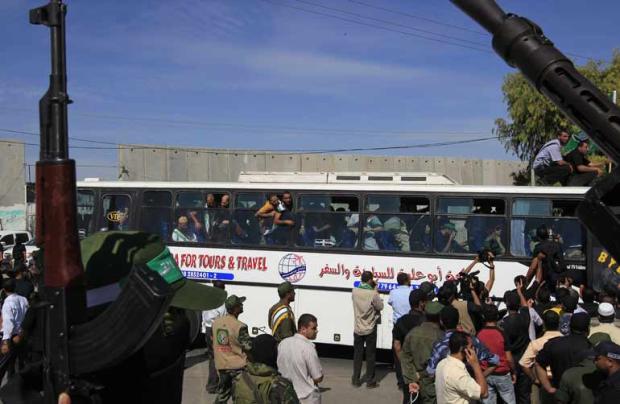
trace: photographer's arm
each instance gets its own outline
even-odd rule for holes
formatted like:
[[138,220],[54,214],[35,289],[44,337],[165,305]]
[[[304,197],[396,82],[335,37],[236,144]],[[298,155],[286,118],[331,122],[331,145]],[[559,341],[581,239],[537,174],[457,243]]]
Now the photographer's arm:
[[473,302],[475,305],[480,307],[481,305],[481,303],[475,287],[474,281],[471,281],[470,284],[470,290]]
[[493,262],[491,260],[489,267],[489,278],[486,283],[485,286],[486,289],[490,296],[490,293],[495,281],[495,266]]
[[535,276],[536,272],[541,265],[542,264],[542,260],[545,258],[545,254],[543,252],[539,252],[532,260],[528,269],[528,271],[526,275],[526,284],[529,285],[529,284],[534,276]]
[[465,269],[461,271],[461,274],[469,274],[476,264],[479,263],[479,259],[477,255],[472,261]]
[[518,295],[520,299],[520,306],[523,307],[528,307],[527,299],[525,297],[523,293],[523,290],[524,286],[522,282],[518,281],[516,284],[516,290]]

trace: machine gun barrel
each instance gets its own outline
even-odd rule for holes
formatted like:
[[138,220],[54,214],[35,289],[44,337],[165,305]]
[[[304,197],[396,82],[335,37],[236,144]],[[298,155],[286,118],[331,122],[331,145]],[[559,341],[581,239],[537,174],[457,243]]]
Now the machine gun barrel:
[[616,164],[620,164],[620,109],[604,94],[577,70],[569,59],[557,49],[536,24],[518,15],[504,13],[494,0],[450,0],[493,35],[493,48],[510,66],[517,67],[536,89],[542,93],[587,134],[591,137],[594,141]]

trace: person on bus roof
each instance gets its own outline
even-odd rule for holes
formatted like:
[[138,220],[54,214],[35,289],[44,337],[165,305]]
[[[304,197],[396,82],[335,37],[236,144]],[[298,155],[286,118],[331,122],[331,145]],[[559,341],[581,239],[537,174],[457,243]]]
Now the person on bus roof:
[[570,136],[566,131],[562,130],[557,133],[557,138],[550,141],[544,144],[535,157],[533,164],[533,168],[536,175],[544,185],[552,185],[557,182],[565,185],[573,170],[571,165],[562,158],[561,149],[569,140]]

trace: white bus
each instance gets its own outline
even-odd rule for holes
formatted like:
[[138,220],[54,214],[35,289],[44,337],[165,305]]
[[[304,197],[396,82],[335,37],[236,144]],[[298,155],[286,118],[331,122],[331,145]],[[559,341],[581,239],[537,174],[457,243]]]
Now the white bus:
[[[468,265],[479,250],[490,246],[496,253],[496,281],[490,295],[502,296],[505,290],[513,289],[513,277],[526,272],[536,240],[535,229],[544,224],[560,237],[568,268],[586,270],[586,252],[590,237],[575,216],[575,209],[587,188],[436,185],[410,185],[402,181],[395,183],[386,175],[369,183],[355,183],[350,175],[346,183],[291,183],[106,182],[100,181],[78,182],[78,227],[82,237],[96,231],[123,230],[141,230],[158,234],[165,240],[187,278],[205,282],[218,279],[226,282],[228,293],[246,296],[245,312],[241,317],[253,335],[268,330],[267,311],[278,299],[276,286],[287,279],[298,288],[293,310],[296,314],[311,313],[318,317],[320,330],[317,343],[353,345],[353,314],[350,290],[358,284],[361,273],[366,270],[373,272],[383,293],[395,287],[398,272],[411,274],[414,287],[427,280],[439,285]],[[256,218],[255,214],[273,192],[281,197],[286,191],[292,195],[295,226],[274,237],[271,222]],[[378,332],[378,348],[391,348],[392,312],[387,303],[387,294],[382,294],[385,304]],[[181,217],[187,218],[186,241],[173,241],[172,235]],[[480,264],[480,280],[486,281],[489,271]]]

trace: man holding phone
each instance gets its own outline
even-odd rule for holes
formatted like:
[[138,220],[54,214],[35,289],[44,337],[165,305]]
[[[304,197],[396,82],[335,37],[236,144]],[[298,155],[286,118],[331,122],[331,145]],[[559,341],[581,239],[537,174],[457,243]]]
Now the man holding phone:
[[[450,336],[449,342],[450,354],[438,364],[435,379],[435,384],[437,400],[437,404],[467,404],[471,402],[488,397],[488,386],[473,346],[471,336],[463,332],[457,331]],[[469,364],[470,368],[473,370],[474,378],[471,377],[466,368],[465,363]]]

